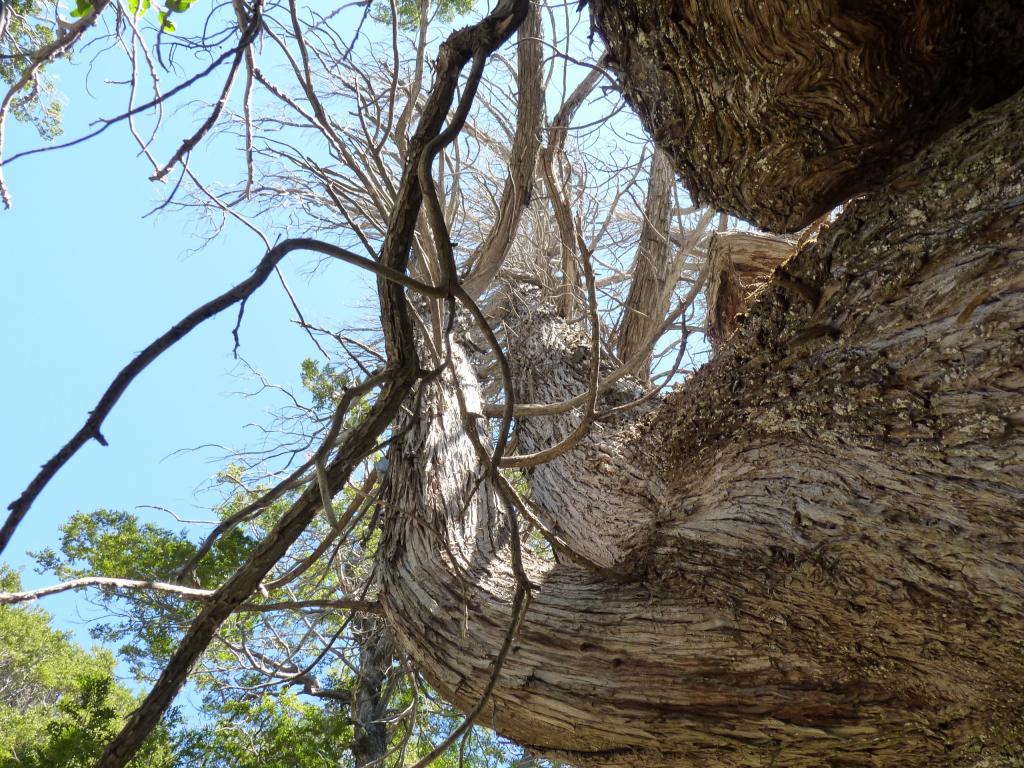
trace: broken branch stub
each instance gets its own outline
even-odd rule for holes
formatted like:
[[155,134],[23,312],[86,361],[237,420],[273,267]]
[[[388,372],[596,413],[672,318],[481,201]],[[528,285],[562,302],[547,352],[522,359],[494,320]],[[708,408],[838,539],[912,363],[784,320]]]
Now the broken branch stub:
[[796,242],[792,239],[745,231],[718,232],[712,237],[708,249],[709,275],[705,294],[707,303],[705,326],[707,336],[716,347],[727,340],[737,325],[737,316],[746,311],[753,295],[760,287],[770,281],[773,270],[796,252]]

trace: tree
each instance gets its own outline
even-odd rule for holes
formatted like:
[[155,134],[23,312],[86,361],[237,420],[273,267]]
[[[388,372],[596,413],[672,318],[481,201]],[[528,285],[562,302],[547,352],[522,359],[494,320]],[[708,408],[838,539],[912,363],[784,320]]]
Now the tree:
[[[120,728],[136,701],[131,692],[115,681],[113,656],[103,652],[87,653],[49,625],[49,616],[38,610],[1,606],[0,614],[0,764],[7,768],[26,766],[33,768],[74,768],[91,765]],[[146,742],[139,755],[129,764],[136,768],[170,768],[173,764],[169,733],[162,727]],[[3,568],[0,572],[0,583],[5,591],[18,591],[21,583],[16,574]]]
[[[339,497],[330,516],[314,522],[280,565],[281,575],[267,582],[258,597],[222,627],[190,676],[201,702],[194,722],[177,728],[171,746],[175,766],[239,766],[243,768],[332,768],[341,765],[403,764],[402,754],[421,755],[430,750],[454,714],[435,703],[436,695],[398,663],[390,633],[377,616],[380,607],[368,596],[373,530],[362,516],[371,505],[362,489],[350,488]],[[60,547],[35,554],[38,564],[68,585],[96,587],[93,598],[103,618],[90,624],[92,636],[115,648],[138,682],[153,682],[203,602],[230,576],[287,506],[287,497],[260,510],[261,514],[239,524],[239,516],[268,488],[247,487],[244,468],[235,464],[219,474],[230,494],[217,512],[222,524],[237,526],[215,537],[212,549],[191,569],[198,550],[185,529],[178,531],[139,521],[135,514],[105,510],[75,515],[61,527]],[[329,418],[344,377],[307,359],[302,374],[316,413]],[[482,768],[510,749],[489,734],[478,733],[447,757]],[[352,543],[339,539],[337,520],[356,517]],[[183,567],[194,586],[188,588],[174,583]],[[89,764],[97,757],[105,741],[89,753]]]
[[[533,750],[584,765],[955,765],[1020,758],[1024,701],[1021,454],[1024,351],[1021,267],[1024,101],[1018,94],[1021,66],[1020,10],[1005,2],[869,3],[852,10],[826,3],[744,4],[744,14],[645,0],[595,1],[595,22],[630,100],[697,196],[777,230],[799,230],[842,201],[837,220],[793,243],[794,255],[770,272],[712,361],[668,398],[645,386],[660,324],[638,345],[630,318],[668,312],[658,281],[678,277],[663,246],[683,234],[666,232],[660,173],[652,173],[643,241],[616,345],[608,343],[589,243],[565,167],[560,130],[573,113],[571,95],[540,154],[547,231],[557,231],[556,250],[523,273],[510,234],[458,253],[451,233],[462,198],[449,176],[488,57],[533,16],[526,2],[503,2],[484,20],[452,33],[439,52],[433,86],[420,105],[416,85],[404,111],[394,101],[363,129],[382,180],[394,159],[402,174],[381,186],[368,174],[357,188],[320,171],[326,195],[375,260],[312,239],[288,239],[269,249],[256,276],[212,305],[217,311],[247,296],[285,254],[304,247],[362,265],[379,275],[382,365],[344,391],[292,498],[230,577],[202,605],[146,700],[98,764],[123,766],[169,705],[196,661],[368,455],[386,443],[375,559],[380,605],[399,642],[436,690],[467,712],[467,720],[433,751],[442,752],[479,717]],[[304,51],[295,66],[309,117],[349,169],[358,166],[320,99]],[[534,172],[516,182],[520,161],[491,209],[511,234],[533,194]],[[373,137],[377,126],[412,123],[389,157]],[[551,546],[547,556],[524,547],[525,522]],[[470,292],[463,277],[482,264],[496,277]],[[261,22],[253,8],[235,61],[238,66]],[[526,470],[528,498],[502,473],[502,469]],[[519,119],[528,111],[530,79],[519,78]],[[32,502],[32,487],[12,508],[11,528]],[[102,406],[79,435],[100,437]],[[821,59],[835,65],[823,81],[811,75]],[[349,419],[351,405],[366,395],[373,403]],[[870,72],[863,88],[846,91],[859,72]],[[517,147],[529,159],[528,123]],[[359,204],[375,189],[377,212]],[[684,318],[693,296],[670,315]],[[298,22],[293,43],[306,52]]]

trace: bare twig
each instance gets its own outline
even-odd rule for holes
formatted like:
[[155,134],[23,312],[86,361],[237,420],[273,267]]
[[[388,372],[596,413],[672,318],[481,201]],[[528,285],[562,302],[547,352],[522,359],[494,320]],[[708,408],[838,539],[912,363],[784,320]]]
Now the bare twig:
[[298,249],[321,253],[367,269],[380,277],[434,296],[444,296],[446,292],[418,281],[384,265],[357,255],[341,247],[308,238],[297,238],[283,241],[267,252],[250,277],[192,312],[149,345],[118,373],[81,428],[43,467],[18,498],[9,505],[9,514],[0,533],[0,554],[5,549],[17,527],[39,494],[74,454],[92,438],[102,445],[108,444],[100,429],[104,421],[133,380],[155,360],[199,325],[236,303],[245,302],[266,280],[285,256]]
[[[9,605],[33,601],[50,595],[96,587],[103,589],[143,590],[163,593],[191,602],[209,602],[216,594],[215,590],[192,588],[164,582],[109,577],[89,576],[35,589],[19,592],[0,592],[0,605]],[[263,603],[241,603],[236,610],[243,612],[268,612],[309,608],[328,608],[342,610],[356,610],[378,614],[381,610],[377,602],[355,599],[334,598],[322,600],[292,600]]]

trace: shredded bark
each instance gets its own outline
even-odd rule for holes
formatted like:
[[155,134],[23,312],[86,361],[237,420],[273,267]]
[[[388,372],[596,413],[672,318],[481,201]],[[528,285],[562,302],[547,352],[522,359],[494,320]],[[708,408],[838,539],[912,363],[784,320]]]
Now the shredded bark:
[[[729,342],[678,394],[632,424],[622,415],[607,440],[587,441],[560,458],[564,469],[532,474],[531,488],[547,524],[560,526],[560,546],[589,553],[596,567],[524,557],[534,596],[483,714],[500,732],[538,751],[583,766],[959,766],[1019,759],[1024,708],[1024,475],[1024,281],[1024,172],[1024,94],[968,120],[902,168],[885,188],[847,207],[839,219],[772,275]],[[440,694],[466,709],[478,703],[514,612],[515,585],[503,497],[490,484],[461,424],[454,388],[479,409],[475,379],[456,348],[453,368],[431,384],[421,413],[391,454],[381,602],[402,643]],[[549,326],[524,328],[520,337],[536,347],[517,370],[519,396],[563,400],[577,393],[587,367],[584,331],[549,314],[531,314]],[[551,416],[550,440],[571,431],[579,412]],[[663,482],[631,489],[629,477]]]
[[620,73],[626,97],[658,144],[672,155],[696,202],[707,202],[769,230],[791,232],[803,227],[840,202],[876,187],[891,170],[974,109],[987,107],[1024,86],[1024,5],[1004,0],[868,0],[839,3],[829,0],[592,0],[595,26],[608,45],[611,66]]

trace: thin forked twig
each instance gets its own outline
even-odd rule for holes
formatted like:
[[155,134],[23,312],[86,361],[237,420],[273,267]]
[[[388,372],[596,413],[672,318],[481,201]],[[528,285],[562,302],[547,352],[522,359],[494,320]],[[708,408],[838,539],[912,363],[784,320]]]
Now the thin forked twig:
[[444,290],[426,284],[390,268],[335,245],[308,238],[296,238],[283,241],[269,250],[261,260],[251,276],[189,314],[150,344],[119,372],[77,433],[45,464],[19,497],[8,506],[9,514],[0,532],[0,554],[5,549],[16,529],[38,496],[57,473],[91,438],[103,445],[108,443],[101,430],[104,421],[133,380],[162,354],[202,323],[236,303],[245,302],[266,280],[285,256],[297,250],[318,252],[369,270],[382,278],[433,296],[445,296]]

